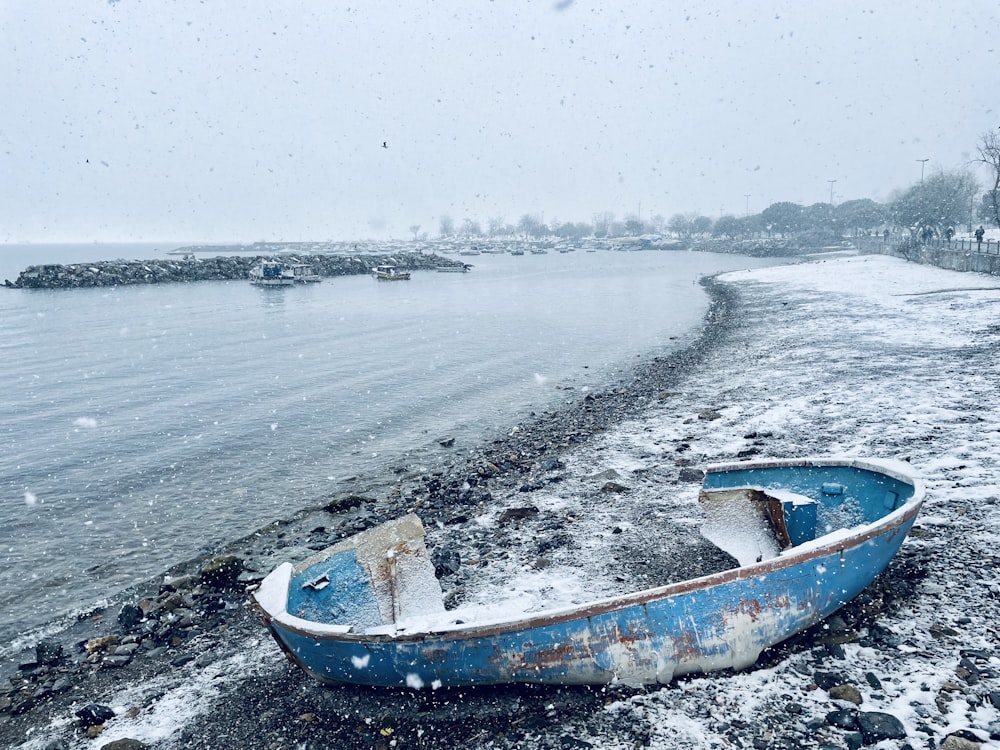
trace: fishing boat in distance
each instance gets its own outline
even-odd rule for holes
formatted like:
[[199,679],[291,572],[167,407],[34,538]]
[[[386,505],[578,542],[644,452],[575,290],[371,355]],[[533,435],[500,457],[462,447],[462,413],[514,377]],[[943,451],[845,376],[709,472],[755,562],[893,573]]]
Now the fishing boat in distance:
[[314,270],[310,264],[302,263],[295,263],[288,266],[291,270],[294,283],[300,284],[317,283],[321,282],[321,278]]
[[298,284],[321,282],[321,277],[316,273],[311,265],[304,263],[294,263],[290,264],[279,261],[262,261],[250,269],[249,276],[250,282],[255,285],[262,286],[290,286]]
[[249,276],[250,283],[259,286],[271,287],[278,286],[290,286],[296,284],[292,273],[282,261],[262,261],[250,269]]
[[392,281],[401,280],[410,280],[410,272],[400,271],[396,266],[388,265],[377,265],[372,272],[373,276],[378,280]]
[[513,683],[590,684],[663,684],[682,674],[752,667],[762,651],[817,623],[853,599],[885,569],[905,539],[924,500],[924,485],[907,464],[888,460],[826,457],[754,461],[708,466],[698,499],[705,516],[701,535],[736,559],[729,569],[636,592],[547,611],[483,617],[472,607],[446,610],[425,544],[421,519],[412,514],[345,539],[296,566],[285,562],[269,574],[253,596],[268,629],[290,659],[323,683],[422,688]]

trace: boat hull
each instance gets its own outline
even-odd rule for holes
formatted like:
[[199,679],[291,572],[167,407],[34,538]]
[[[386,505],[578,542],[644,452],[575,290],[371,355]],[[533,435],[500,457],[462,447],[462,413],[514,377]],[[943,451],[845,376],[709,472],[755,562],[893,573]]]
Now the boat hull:
[[[901,471],[887,471],[885,465],[848,459],[838,464],[778,461],[710,468],[705,481],[706,490],[746,485],[788,487],[790,478],[796,492],[830,486],[862,488],[876,496],[857,529],[807,542],[767,560],[708,576],[510,622],[472,626],[455,625],[429,632],[337,632],[337,627],[294,617],[275,604],[274,595],[258,598],[267,624],[278,643],[297,664],[322,682],[378,686],[441,687],[510,683],[594,684],[620,682],[631,684],[665,683],[681,674],[752,666],[762,651],[821,621],[858,595],[889,563],[911,528],[923,499],[923,484]],[[283,576],[286,595],[292,571],[278,569],[266,583],[272,592],[281,589]],[[824,489],[814,489],[822,504]]]

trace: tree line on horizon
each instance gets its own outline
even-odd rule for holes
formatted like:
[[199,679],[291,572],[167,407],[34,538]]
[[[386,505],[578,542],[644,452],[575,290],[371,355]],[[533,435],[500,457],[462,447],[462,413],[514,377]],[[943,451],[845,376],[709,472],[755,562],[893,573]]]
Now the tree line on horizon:
[[[848,235],[858,236],[888,229],[948,237],[965,227],[970,234],[975,224],[989,223],[1000,228],[1000,137],[997,132],[986,132],[981,137],[973,163],[987,166],[992,184],[985,193],[971,168],[938,169],[916,183],[895,193],[883,204],[867,198],[849,200],[839,203],[815,203],[809,206],[785,201],[773,203],[758,214],[723,215],[716,219],[696,213],[676,214],[668,219],[658,214],[644,221],[638,214],[629,214],[620,220],[611,212],[598,213],[590,222],[544,221],[541,214],[524,214],[515,225],[500,217],[490,218],[484,227],[478,220],[466,218],[457,223],[451,216],[441,215],[438,234],[445,238],[577,239],[672,234],[686,239],[698,236],[731,239],[759,236],[799,237],[812,241],[834,240]],[[419,224],[410,226],[414,239],[426,239]]]

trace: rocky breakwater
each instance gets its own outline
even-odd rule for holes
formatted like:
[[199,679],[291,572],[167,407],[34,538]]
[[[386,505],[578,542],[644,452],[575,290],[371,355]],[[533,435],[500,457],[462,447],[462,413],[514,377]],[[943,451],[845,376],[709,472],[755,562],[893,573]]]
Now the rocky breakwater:
[[[263,256],[221,256],[210,258],[131,260],[115,260],[65,265],[53,264],[31,266],[21,272],[15,281],[5,280],[4,285],[9,288],[40,288],[44,289],[118,286],[123,285],[247,279],[251,268],[264,260],[275,259]],[[319,276],[326,277],[365,274],[370,273],[376,265],[394,265],[405,270],[433,270],[439,267],[465,265],[457,261],[432,254],[410,253],[398,253],[391,255],[307,255],[296,257],[282,255],[276,259],[286,263],[308,263]]]

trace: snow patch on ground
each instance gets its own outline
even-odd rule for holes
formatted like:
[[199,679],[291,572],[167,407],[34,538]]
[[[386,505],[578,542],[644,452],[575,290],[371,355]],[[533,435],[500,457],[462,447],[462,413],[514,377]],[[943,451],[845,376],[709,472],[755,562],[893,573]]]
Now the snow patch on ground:
[[[900,639],[890,653],[848,645],[846,659],[828,664],[864,690],[861,711],[883,711],[898,716],[912,741],[974,726],[985,739],[999,715],[986,698],[976,707],[946,689],[955,676],[959,649],[994,650],[998,639],[1000,492],[1000,403],[996,397],[1000,359],[1000,279],[916,265],[883,256],[862,256],[730,273],[722,277],[742,294],[740,331],[710,355],[710,361],[639,418],[623,424],[561,457],[565,478],[535,492],[493,493],[502,508],[534,503],[540,514],[506,526],[490,523],[490,534],[504,536],[502,550],[463,584],[469,600],[492,596],[558,597],[570,591],[540,588],[547,565],[563,576],[563,564],[580,568],[573,585],[594,597],[636,588],[635,569],[626,564],[624,550],[641,551],[653,556],[677,542],[678,528],[695,535],[703,517],[696,503],[698,484],[676,481],[678,463],[698,467],[738,456],[856,455],[907,460],[926,479],[929,501],[905,547],[927,561],[929,573],[912,605],[879,621]],[[792,724],[825,715],[839,706],[788,660],[771,669],[690,679],[612,704],[606,710],[647,727],[650,748],[730,746],[734,717],[753,725],[764,713],[785,715]],[[587,741],[605,749],[627,746],[613,731]],[[571,543],[540,551],[540,541],[564,529]],[[622,494],[600,491],[607,480],[624,485]],[[984,695],[1000,686],[984,679],[976,689]],[[934,628],[942,622],[959,634],[949,639]],[[867,673],[881,679],[882,689],[868,688]],[[788,703],[802,706],[802,714],[787,714]],[[985,668],[1000,669],[995,656]],[[841,741],[831,729],[830,742]]]

